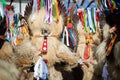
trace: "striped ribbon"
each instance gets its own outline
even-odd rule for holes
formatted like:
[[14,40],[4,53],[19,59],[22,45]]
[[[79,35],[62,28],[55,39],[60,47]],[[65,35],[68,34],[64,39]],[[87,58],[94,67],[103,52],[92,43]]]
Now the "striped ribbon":
[[91,8],[87,8],[88,19],[88,23],[90,28],[90,31],[91,29],[93,33],[94,31],[95,33],[94,26],[92,18],[92,15]]
[[68,31],[70,35],[70,37],[72,44],[73,47],[76,46],[76,42],[74,36],[73,36],[71,28],[68,28]]

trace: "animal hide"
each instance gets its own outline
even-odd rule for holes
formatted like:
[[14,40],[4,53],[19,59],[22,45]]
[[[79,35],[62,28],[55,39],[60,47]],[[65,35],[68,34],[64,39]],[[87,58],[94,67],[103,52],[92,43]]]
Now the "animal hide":
[[[80,23],[79,21],[77,25],[78,37],[78,44],[77,51],[76,55],[80,61],[79,61],[82,67],[81,68],[83,71],[84,75],[83,76],[83,80],[92,80],[92,79],[94,75],[94,65],[97,64],[96,59],[94,57],[95,52],[96,48],[98,45],[99,43],[100,45],[100,38],[101,40],[100,36],[100,32],[98,26],[97,29],[98,29],[95,34],[90,33],[85,31],[82,27],[81,21]],[[88,53],[88,55],[87,59],[83,56],[85,56],[85,52],[87,51],[86,46],[87,48],[87,37],[90,37],[91,40],[89,44],[88,42],[89,48],[89,49],[87,53]]]
[[[103,23],[100,21],[100,23],[105,24],[103,26],[103,40],[99,46],[97,48],[95,55],[98,62],[98,64],[94,67],[96,68],[95,72],[95,76],[94,80],[98,79],[99,78],[100,80],[104,79],[102,77],[102,70],[105,63],[107,63],[107,68],[110,79],[111,80],[119,80],[120,78],[119,76],[120,72],[119,74],[120,70],[119,72],[120,68],[119,70],[120,66],[120,62],[118,61],[120,61],[118,57],[120,56],[120,44],[119,40],[120,42],[119,33],[119,29],[120,29],[119,27],[120,23],[119,25],[119,20],[120,16],[117,14],[112,13],[110,14],[103,18],[104,17],[100,17],[104,19],[101,21],[105,22]],[[117,38],[116,38],[114,43],[112,47],[112,49],[110,53],[111,54],[107,56],[106,53],[108,46],[113,36],[114,38],[114,35],[112,34],[116,34],[117,36]],[[112,33],[110,33],[110,29],[111,30],[113,26],[116,26],[116,31]]]

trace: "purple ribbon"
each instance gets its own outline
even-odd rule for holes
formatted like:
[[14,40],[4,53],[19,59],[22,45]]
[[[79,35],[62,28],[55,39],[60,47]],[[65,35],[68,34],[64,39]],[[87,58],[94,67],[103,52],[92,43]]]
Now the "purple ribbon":
[[105,63],[103,67],[103,69],[102,76],[104,80],[110,80],[110,79],[107,67],[107,63]]
[[49,24],[52,22],[52,0],[46,0],[45,2],[46,10],[46,14],[44,19],[44,23],[45,22]]

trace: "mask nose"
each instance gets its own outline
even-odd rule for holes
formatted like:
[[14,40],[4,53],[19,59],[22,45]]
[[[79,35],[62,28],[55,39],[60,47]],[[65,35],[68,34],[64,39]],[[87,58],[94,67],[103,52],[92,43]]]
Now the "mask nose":
[[48,36],[50,33],[50,31],[45,29],[42,29],[42,33],[44,36]]

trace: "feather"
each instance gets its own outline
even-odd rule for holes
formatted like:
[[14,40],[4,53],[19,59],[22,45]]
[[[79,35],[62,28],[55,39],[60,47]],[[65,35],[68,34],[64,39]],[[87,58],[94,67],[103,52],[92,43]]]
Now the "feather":
[[29,2],[31,3],[28,3],[25,9],[24,16],[27,22],[28,18],[32,12],[32,10],[33,2]]
[[66,23],[66,19],[67,11],[64,4],[63,4],[61,0],[57,0],[58,2],[58,6],[59,14],[62,15],[64,21],[62,21]]

